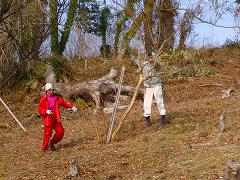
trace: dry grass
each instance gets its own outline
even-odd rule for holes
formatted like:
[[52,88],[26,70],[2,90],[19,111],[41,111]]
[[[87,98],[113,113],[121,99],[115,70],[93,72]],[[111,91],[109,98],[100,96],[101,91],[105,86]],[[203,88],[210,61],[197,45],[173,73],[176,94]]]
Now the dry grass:
[[[75,157],[80,168],[80,179],[207,179],[218,179],[225,174],[227,161],[232,160],[239,161],[240,113],[238,108],[240,99],[240,94],[237,89],[233,97],[223,101],[220,96],[223,87],[200,87],[196,85],[216,83],[223,84],[225,88],[229,87],[238,75],[238,61],[239,53],[233,52],[218,53],[223,51],[222,49],[208,52],[200,56],[206,60],[204,66],[216,69],[220,73],[220,77],[196,77],[186,81],[169,81],[166,86],[167,90],[166,103],[168,116],[172,123],[162,130],[158,126],[158,113],[156,107],[153,108],[153,125],[150,129],[146,129],[142,116],[142,102],[137,102],[127,119],[117,137],[116,141],[110,144],[105,144],[111,114],[94,114],[91,109],[84,108],[74,114],[62,108],[63,124],[65,128],[65,137],[57,146],[57,151],[52,153],[42,153],[40,148],[42,141],[43,130],[41,126],[41,119],[28,121],[26,117],[36,111],[37,105],[33,99],[38,96],[38,92],[27,93],[20,90],[6,94],[2,97],[25,126],[28,132],[24,133],[11,118],[4,108],[0,105],[0,151],[1,155],[0,162],[0,179],[64,179],[69,171],[69,161]],[[100,77],[110,70],[112,64],[108,62],[95,61],[90,66],[88,71],[84,70],[84,63],[73,61],[73,67],[77,69],[76,79],[87,80]],[[134,68],[127,64],[115,62],[114,66],[120,69],[121,65],[127,66],[127,73],[124,83],[135,84],[136,80],[133,76]],[[224,110],[227,110],[225,125],[227,130],[220,136],[218,124],[220,116]],[[219,65],[219,59],[226,59],[225,66]],[[117,121],[122,116],[123,110],[117,112]]]

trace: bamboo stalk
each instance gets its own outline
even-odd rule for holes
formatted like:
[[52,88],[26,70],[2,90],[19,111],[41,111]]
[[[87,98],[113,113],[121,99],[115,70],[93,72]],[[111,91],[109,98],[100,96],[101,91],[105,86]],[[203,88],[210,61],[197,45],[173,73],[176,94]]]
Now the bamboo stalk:
[[110,140],[114,140],[114,139],[117,133],[120,129],[123,122],[131,110],[133,106],[137,96],[138,92],[139,89],[141,85],[144,80],[142,77],[142,75],[140,75],[140,79],[139,80],[138,85],[137,85],[134,93],[130,104],[128,108],[124,113],[120,121],[120,122],[115,130],[112,135],[112,139]]
[[120,94],[121,92],[122,83],[125,70],[125,67],[122,67],[120,78],[118,88],[118,90],[115,102],[114,108],[113,110],[111,123],[109,127],[109,130],[107,138],[107,143],[109,143],[111,139],[112,131],[115,120],[116,112],[118,106]]
[[0,100],[5,107],[15,120],[26,133],[27,131],[26,130],[21,123],[12,112],[4,102],[0,96]]

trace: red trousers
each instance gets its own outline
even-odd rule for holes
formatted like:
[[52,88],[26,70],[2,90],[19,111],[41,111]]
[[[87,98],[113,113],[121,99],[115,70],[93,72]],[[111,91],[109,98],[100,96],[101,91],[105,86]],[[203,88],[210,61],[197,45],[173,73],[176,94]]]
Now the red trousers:
[[[48,149],[49,143],[51,144],[55,144],[59,142],[63,138],[64,134],[64,129],[61,122],[57,122],[56,118],[53,116],[51,116],[49,125],[44,125],[44,136],[43,140],[42,149],[44,151]],[[53,130],[55,130],[55,133],[53,137],[52,136]]]

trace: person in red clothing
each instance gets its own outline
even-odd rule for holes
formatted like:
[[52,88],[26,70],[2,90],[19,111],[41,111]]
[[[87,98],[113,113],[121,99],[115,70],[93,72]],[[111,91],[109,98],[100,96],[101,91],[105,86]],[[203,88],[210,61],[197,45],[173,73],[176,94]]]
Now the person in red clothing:
[[[45,93],[41,98],[40,102],[38,106],[38,110],[39,114],[43,117],[44,127],[44,135],[43,139],[42,150],[45,152],[50,146],[50,150],[55,150],[55,148],[54,144],[58,143],[63,138],[64,134],[64,129],[61,122],[61,118],[59,110],[59,106],[62,106],[67,108],[71,108],[72,111],[76,113],[77,109],[74,105],[69,102],[65,101],[61,96],[55,93],[54,92],[54,87],[51,83],[47,83],[43,88],[43,89]],[[55,134],[52,138],[52,133],[54,129],[55,130]]]

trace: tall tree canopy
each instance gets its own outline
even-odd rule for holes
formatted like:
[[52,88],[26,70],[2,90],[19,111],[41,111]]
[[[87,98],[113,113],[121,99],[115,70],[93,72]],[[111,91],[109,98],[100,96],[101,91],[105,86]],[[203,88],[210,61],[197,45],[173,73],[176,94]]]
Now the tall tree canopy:
[[107,31],[109,24],[109,20],[111,15],[111,11],[105,4],[102,8],[99,3],[95,1],[84,1],[79,4],[79,8],[78,15],[77,14],[76,22],[78,26],[82,31],[83,32],[92,33],[102,38],[102,42],[101,53],[104,57],[109,54],[108,50],[107,39]]

